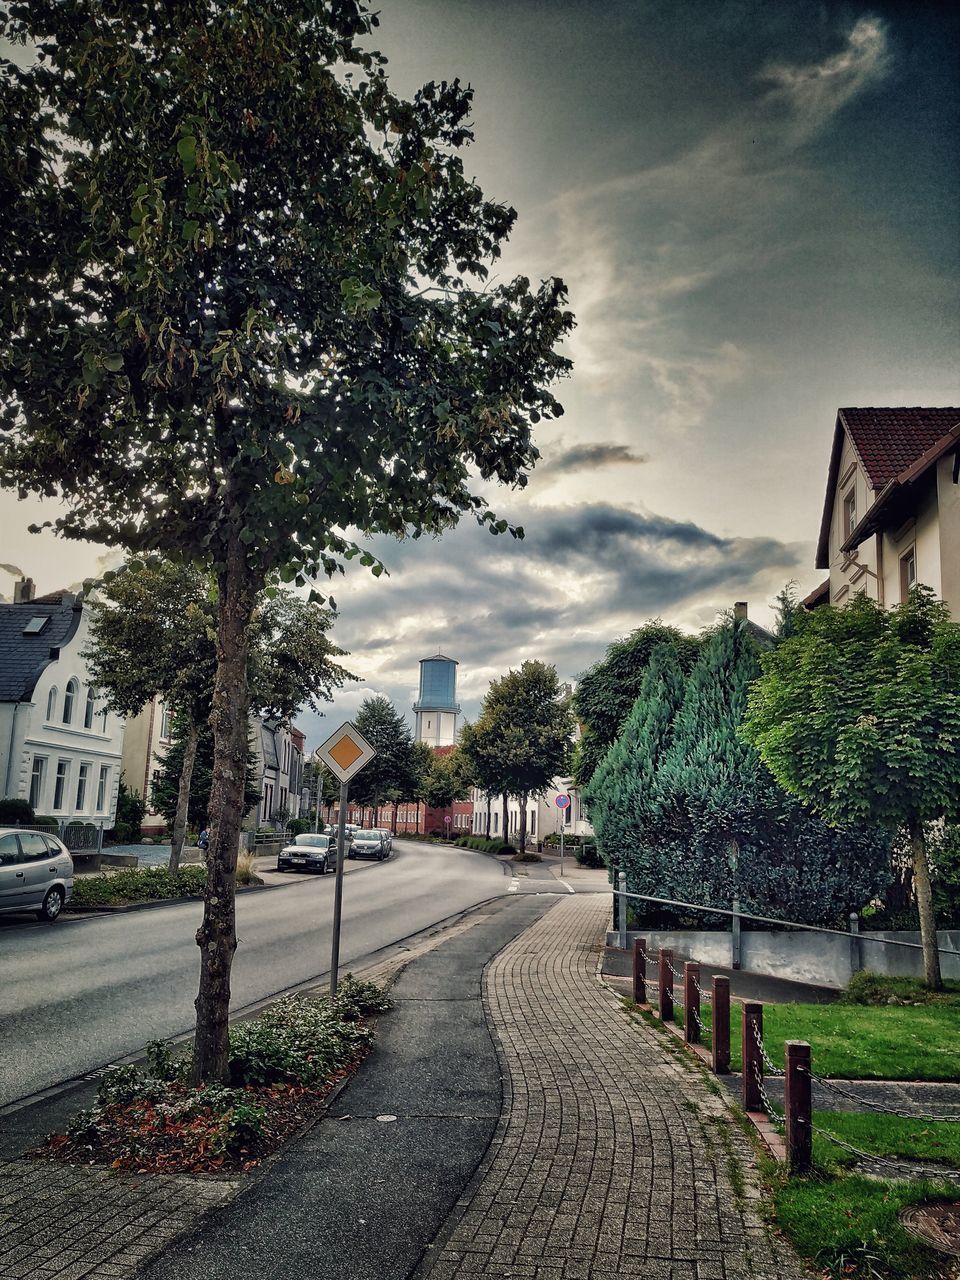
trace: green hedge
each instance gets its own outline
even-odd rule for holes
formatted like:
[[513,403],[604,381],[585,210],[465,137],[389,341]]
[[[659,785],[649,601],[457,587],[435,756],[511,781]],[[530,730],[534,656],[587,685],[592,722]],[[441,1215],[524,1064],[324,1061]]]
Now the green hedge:
[[70,906],[119,905],[125,903],[173,899],[202,896],[206,878],[206,867],[191,865],[183,867],[173,876],[166,868],[122,869],[104,875],[75,877]]
[[512,845],[496,839],[489,839],[479,836],[461,836],[455,842],[458,846],[499,855],[512,855],[515,851]]

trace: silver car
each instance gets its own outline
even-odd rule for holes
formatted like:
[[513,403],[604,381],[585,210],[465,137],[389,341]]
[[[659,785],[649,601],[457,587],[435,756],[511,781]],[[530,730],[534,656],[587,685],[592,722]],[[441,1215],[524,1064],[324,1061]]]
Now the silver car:
[[34,912],[41,921],[53,922],[57,919],[72,893],[74,871],[72,858],[66,846],[55,836],[40,831],[0,829],[0,912]]
[[391,831],[388,829],[373,829],[375,833],[381,835],[385,849],[388,856],[392,851],[393,838]]

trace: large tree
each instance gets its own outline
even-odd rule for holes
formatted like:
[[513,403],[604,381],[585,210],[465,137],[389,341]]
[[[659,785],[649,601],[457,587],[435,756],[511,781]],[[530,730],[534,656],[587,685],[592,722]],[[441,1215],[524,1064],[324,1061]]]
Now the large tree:
[[[475,722],[466,722],[462,727],[459,739],[459,749],[464,772],[470,783],[486,795],[486,811],[485,834],[488,839],[491,834],[491,802],[493,796],[505,796],[508,783],[503,754],[500,748],[500,737],[488,694],[482,706],[481,713]],[[507,830],[505,815],[503,835],[505,839]],[[506,802],[503,810],[506,815]]]
[[[185,835],[190,797],[197,793],[191,784],[199,743],[209,718],[216,665],[215,637],[219,602],[216,583],[192,567],[151,557],[146,563],[131,562],[121,571],[107,576],[93,605],[89,644],[85,654],[91,679],[119,714],[133,715],[159,695],[176,717],[179,732],[175,757],[180,769],[177,806],[163,809],[173,826],[169,870],[177,871]],[[248,674],[251,712],[288,722],[303,705],[317,710],[351,676],[335,660],[344,654],[328,637],[336,613],[272,585],[260,593],[251,627]],[[169,764],[165,771],[166,787],[171,776]]]
[[412,756],[412,734],[404,717],[385,696],[377,695],[365,699],[353,721],[357,730],[376,750],[377,754],[351,781],[349,791],[351,801],[364,807],[372,807],[375,813],[370,825],[377,823],[376,813],[382,805],[403,798],[404,792],[411,790]]
[[888,611],[861,594],[843,610],[825,606],[795,619],[795,634],[763,659],[763,676],[751,689],[744,732],[783,787],[801,798],[832,824],[864,820],[884,825],[891,833],[903,828],[910,840],[926,982],[934,989],[942,987],[925,824],[939,819],[955,822],[960,814],[960,625],[950,621],[946,607],[925,588],[918,588],[903,605]]
[[211,843],[204,906],[193,1079],[227,1079],[230,974],[235,947],[235,869],[246,749],[250,629],[258,594],[272,572],[304,583],[359,551],[346,532],[440,533],[468,511],[500,533],[508,530],[474,486],[491,482],[522,484],[536,457],[531,424],[560,410],[548,386],[569,364],[555,349],[572,324],[562,283],[485,280],[516,215],[465,177],[460,150],[469,140],[470,90],[455,82],[429,83],[407,101],[389,91],[383,59],[364,44],[377,20],[355,0],[134,0],[108,7],[91,0],[10,0],[0,20],[0,35],[25,49],[27,66],[0,60],[0,95],[6,127],[0,142],[0,482],[66,501],[54,524],[61,535],[192,559],[215,575],[218,585]]
[[541,794],[558,775],[566,771],[570,755],[573,721],[568,699],[561,688],[555,667],[536,660],[529,660],[491,684],[477,725],[485,724],[500,763],[500,776],[504,792],[520,801],[519,845],[521,852],[525,850],[527,833],[527,804],[529,796]]
[[645,673],[656,648],[665,643],[675,647],[682,671],[689,672],[697,658],[700,642],[699,637],[686,635],[656,618],[609,645],[602,659],[580,675],[573,696],[573,711],[581,727],[582,735],[577,745],[573,764],[576,783],[582,787],[588,784],[603,757],[616,740],[640,693]]

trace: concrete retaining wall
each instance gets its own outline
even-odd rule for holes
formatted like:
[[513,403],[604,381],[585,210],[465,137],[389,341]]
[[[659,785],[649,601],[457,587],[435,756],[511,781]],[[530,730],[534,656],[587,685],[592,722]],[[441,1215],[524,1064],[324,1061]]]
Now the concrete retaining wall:
[[[845,987],[854,973],[862,969],[890,975],[922,977],[921,951],[909,948],[882,944],[878,940],[920,943],[919,931],[864,931],[859,938],[807,932],[764,931],[744,930],[741,935],[740,969],[781,978],[840,988]],[[628,933],[628,947],[632,948],[634,937],[646,938],[648,951],[657,952],[661,947],[673,949],[677,957],[726,968],[733,967],[733,941],[729,932],[701,930],[649,930]],[[941,966],[944,978],[960,978],[960,956],[941,954]],[[960,953],[960,930],[941,930],[938,935],[940,947]],[[611,930],[607,935],[607,946],[619,947],[620,934]]]

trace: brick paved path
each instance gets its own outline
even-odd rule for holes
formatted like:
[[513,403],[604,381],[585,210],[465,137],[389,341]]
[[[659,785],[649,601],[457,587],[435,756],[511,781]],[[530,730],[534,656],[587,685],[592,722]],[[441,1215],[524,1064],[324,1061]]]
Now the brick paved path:
[[[505,1110],[487,1156],[416,1275],[424,1280],[482,1277],[549,1280],[794,1280],[804,1274],[788,1246],[770,1235],[758,1213],[750,1146],[698,1072],[669,1051],[656,1030],[630,1022],[619,1003],[595,978],[598,949],[607,921],[609,898],[581,895],[564,899],[489,964],[484,981],[485,1005],[504,1068]],[[731,1156],[741,1167],[745,1185],[736,1193],[727,1172]]]
[[143,1263],[182,1232],[196,1225],[207,1211],[236,1193],[236,1182],[176,1176],[151,1177],[117,1173],[109,1169],[65,1165],[47,1161],[24,1159],[0,1163],[0,1278],[10,1280],[132,1280]]

